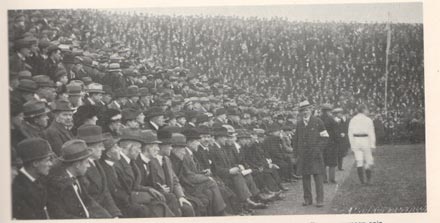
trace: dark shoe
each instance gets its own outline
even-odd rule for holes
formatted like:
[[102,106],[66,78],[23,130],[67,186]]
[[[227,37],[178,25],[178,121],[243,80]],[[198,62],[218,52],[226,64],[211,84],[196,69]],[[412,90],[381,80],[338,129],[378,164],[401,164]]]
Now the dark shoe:
[[289,188],[281,184],[279,186],[282,191],[287,191],[291,188]]
[[312,202],[304,202],[303,201],[302,206],[308,206],[312,205]]
[[292,177],[295,179],[302,179],[302,176],[297,176],[299,175],[292,174]]
[[324,206],[324,204],[322,203],[317,203],[316,206],[317,207],[319,208]]
[[330,183],[332,184],[336,184],[338,183],[334,180],[331,180]]
[[260,193],[259,195],[258,193],[257,199],[259,199],[261,201],[266,202],[270,201],[274,198],[275,194],[268,194]]
[[253,203],[255,204],[250,204],[250,208],[253,209],[264,209],[268,208],[268,205],[267,204],[259,203]]

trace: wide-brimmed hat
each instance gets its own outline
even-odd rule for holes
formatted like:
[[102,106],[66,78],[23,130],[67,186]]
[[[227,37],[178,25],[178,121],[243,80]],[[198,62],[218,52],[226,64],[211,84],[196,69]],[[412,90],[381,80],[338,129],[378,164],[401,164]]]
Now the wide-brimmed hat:
[[184,134],[187,140],[191,140],[200,139],[200,133],[197,128],[185,128],[182,132],[183,136]]
[[215,127],[212,131],[212,135],[216,137],[220,137],[222,136],[226,137],[229,136],[228,131],[227,129],[221,126],[217,127]]
[[174,146],[184,146],[182,147],[186,146],[186,138],[183,134],[179,133],[173,133],[172,135],[172,139],[171,139],[173,147]]
[[46,75],[37,75],[32,77],[33,81],[35,81],[37,84],[39,88],[46,87],[55,88],[56,86],[55,82],[48,76]]
[[59,159],[63,162],[67,163],[72,162],[83,160],[91,156],[92,152],[89,150],[85,141],[80,139],[73,139],[66,142],[62,145],[61,152],[61,156]]
[[20,91],[28,92],[30,93],[34,93],[38,90],[38,86],[36,82],[32,80],[28,79],[23,79],[21,80],[20,80],[18,85],[16,89]]
[[144,138],[144,134],[138,129],[132,129],[126,128],[121,130],[121,136],[119,140],[119,142],[126,141],[133,141],[138,142],[142,144],[146,143],[145,142]]
[[237,134],[237,138],[251,138],[251,134],[245,129],[238,129],[236,130]]
[[148,88],[144,87],[140,88],[139,89],[139,95],[142,96],[148,96],[149,95],[149,91]]
[[123,121],[124,120],[133,120],[137,118],[142,112],[142,111],[132,108],[126,108],[121,111]]
[[150,130],[145,130],[141,131],[141,133],[143,136],[144,144],[159,144],[161,143],[160,139],[159,141],[157,135],[154,131]]
[[200,135],[211,135],[211,130],[208,126],[204,125],[200,125],[198,128],[198,130]]
[[69,84],[67,85],[66,86],[66,90],[68,95],[71,96],[81,96],[82,87],[80,85],[74,84]]
[[274,123],[270,125],[266,128],[266,132],[268,133],[277,132],[275,131],[280,131],[282,129],[280,125],[276,123]]
[[127,96],[126,89],[118,88],[120,89],[115,89],[114,92],[115,98],[120,98],[125,97]]
[[90,93],[105,93],[103,89],[103,86],[101,84],[97,83],[90,83],[87,87],[87,92]]
[[321,107],[321,110],[326,111],[332,110],[333,108],[334,107],[330,104],[328,103],[324,103],[326,104],[322,104],[320,107]]
[[334,111],[331,112],[338,113],[342,113],[344,111],[343,108],[339,107],[332,110]]
[[298,107],[299,109],[299,111],[301,111],[305,109],[313,107],[312,103],[311,105],[310,102],[308,100],[304,100],[300,102]]
[[77,135],[78,139],[80,139],[84,140],[87,144],[91,144],[96,143],[103,142],[104,140],[102,133],[102,129],[100,126],[87,124],[80,126],[77,130]]
[[125,96],[130,97],[140,96],[139,91],[139,87],[135,85],[132,85],[128,87],[127,90],[127,95]]
[[17,153],[21,159],[23,163],[25,163],[36,160],[43,159],[52,155],[53,155],[53,153],[50,145],[49,142],[41,138],[27,138],[17,144]]
[[70,102],[64,99],[58,99],[60,100],[56,100],[53,104],[52,109],[53,112],[66,111],[74,111]]
[[32,101],[26,102],[23,106],[23,114],[25,118],[30,118],[39,116],[45,114],[49,113],[50,111],[44,102],[35,100],[30,100]]
[[162,108],[160,107],[151,107],[146,113],[146,116],[148,119],[158,116],[166,115],[165,114]]
[[110,63],[107,70],[109,72],[121,72],[120,65],[119,63]]
[[164,128],[159,129],[157,132],[157,137],[159,141],[161,141],[160,145],[161,144],[172,144],[172,132],[168,129],[164,127]]

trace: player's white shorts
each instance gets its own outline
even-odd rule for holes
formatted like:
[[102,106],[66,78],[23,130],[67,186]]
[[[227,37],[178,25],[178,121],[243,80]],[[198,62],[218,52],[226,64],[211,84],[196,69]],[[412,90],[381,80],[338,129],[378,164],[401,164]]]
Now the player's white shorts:
[[356,166],[359,167],[363,167],[367,169],[371,167],[374,163],[374,159],[372,155],[372,151],[371,148],[367,148],[363,147],[365,148],[361,148],[351,149],[353,150],[356,162]]

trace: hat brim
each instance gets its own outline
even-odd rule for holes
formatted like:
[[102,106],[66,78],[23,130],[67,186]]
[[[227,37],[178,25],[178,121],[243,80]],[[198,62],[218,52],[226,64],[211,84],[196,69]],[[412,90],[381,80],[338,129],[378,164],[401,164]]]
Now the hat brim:
[[49,153],[42,155],[38,156],[23,160],[24,159],[21,159],[23,164],[24,163],[25,163],[34,161],[44,159],[48,157],[53,156],[54,154],[53,152],[49,152]]
[[85,137],[79,138],[85,141],[87,143],[85,144],[90,144],[99,143],[105,141],[105,140],[102,136],[100,137],[93,136],[89,137]]
[[89,89],[88,93],[102,93],[102,94],[106,92],[102,90],[92,90],[90,91]]
[[315,106],[311,104],[309,105],[303,106],[298,108],[299,111],[302,111],[309,108],[313,108]]
[[36,89],[32,89],[24,88],[19,86],[15,89],[22,91],[31,93],[35,93],[37,90]]
[[156,140],[154,141],[145,141],[142,143],[146,145],[151,144],[161,144],[162,142],[163,141]]
[[50,110],[46,108],[45,109],[45,110],[41,112],[35,114],[25,115],[23,116],[26,118],[31,118],[46,114],[50,112]]
[[66,159],[63,157],[62,156],[58,158],[61,161],[65,163],[70,163],[82,160],[89,158],[92,154],[92,152],[90,150],[86,149],[87,150],[83,150],[85,151],[77,157],[70,159]]

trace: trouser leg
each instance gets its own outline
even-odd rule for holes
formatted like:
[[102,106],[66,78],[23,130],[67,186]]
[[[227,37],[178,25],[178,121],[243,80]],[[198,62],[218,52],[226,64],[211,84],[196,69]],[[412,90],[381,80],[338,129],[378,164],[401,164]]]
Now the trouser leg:
[[364,168],[362,167],[357,167],[357,171],[359,179],[361,183],[362,184],[364,184],[365,183],[364,178]]
[[336,167],[335,166],[329,167],[328,173],[329,171],[329,182],[333,183],[336,182],[335,179],[335,175]]
[[317,204],[322,204],[324,200],[323,180],[323,176],[320,174],[314,174],[315,187],[316,193],[316,200]]
[[307,204],[312,204],[313,200],[312,198],[311,187],[311,175],[303,175],[302,178],[303,188],[304,198],[304,202]]

